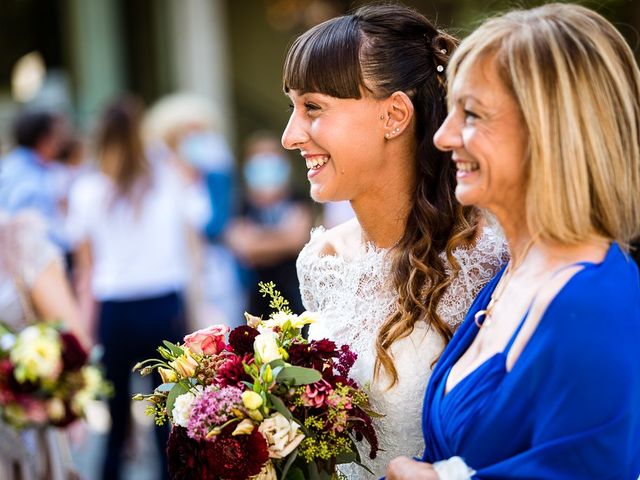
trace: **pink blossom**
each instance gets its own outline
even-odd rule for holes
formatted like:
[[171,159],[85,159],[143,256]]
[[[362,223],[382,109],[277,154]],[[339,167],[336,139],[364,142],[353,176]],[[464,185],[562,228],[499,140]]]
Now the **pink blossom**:
[[219,388],[215,386],[208,386],[204,391],[194,402],[192,407],[188,425],[188,433],[189,437],[195,440],[206,440],[208,432],[214,427],[220,427],[227,421],[235,416],[234,409],[239,411],[243,408],[242,397],[242,390],[234,386]]
[[214,355],[224,350],[226,346],[225,335],[230,331],[229,327],[225,325],[217,324],[204,329],[199,330],[184,337],[185,346],[189,348],[193,352],[197,354]]
[[305,390],[301,397],[302,401],[304,402],[305,406],[318,408],[322,406],[328,398],[333,392],[331,385],[323,379],[313,384],[306,385]]

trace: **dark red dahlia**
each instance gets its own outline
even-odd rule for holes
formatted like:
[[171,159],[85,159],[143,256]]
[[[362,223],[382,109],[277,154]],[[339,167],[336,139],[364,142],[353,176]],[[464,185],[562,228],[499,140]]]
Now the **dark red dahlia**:
[[293,365],[316,369],[322,372],[328,366],[332,366],[331,359],[338,356],[334,342],[326,339],[321,340],[316,340],[312,341],[307,344],[303,343],[295,343],[290,346],[289,351],[289,362]]
[[253,358],[247,354],[242,357],[235,355],[229,355],[227,360],[218,369],[214,382],[221,387],[232,386],[243,388],[242,380],[243,381],[251,382],[251,378],[244,370],[243,362],[249,364],[253,362]]
[[216,478],[213,476],[205,476],[205,463],[201,455],[200,442],[192,439],[188,436],[185,428],[178,426],[173,426],[169,438],[166,451],[169,474],[173,480],[189,480],[193,479]]
[[88,360],[88,353],[82,346],[76,336],[68,332],[62,332],[60,335],[62,342],[62,356],[64,368],[65,371],[71,371],[78,370],[86,364]]
[[247,326],[239,326],[230,332],[229,337],[229,343],[235,353],[239,355],[252,354],[254,350],[253,346],[254,340],[259,333],[257,329]]
[[256,427],[251,434],[233,436],[231,435],[237,425],[233,424],[227,427],[211,442],[207,442],[207,453],[201,456],[206,459],[209,468],[218,477],[230,480],[243,480],[258,474],[269,459],[269,454],[266,440]]

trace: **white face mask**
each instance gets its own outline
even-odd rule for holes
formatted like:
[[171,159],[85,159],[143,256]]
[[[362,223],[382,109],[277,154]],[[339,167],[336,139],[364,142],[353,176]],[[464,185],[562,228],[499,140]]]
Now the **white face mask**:
[[205,131],[192,133],[184,137],[179,144],[178,150],[181,156],[191,165],[202,172],[228,167],[232,166],[233,160],[228,147],[222,136],[212,132]]
[[291,168],[289,162],[281,156],[276,154],[269,153],[267,154],[257,154],[249,158],[244,167],[243,172],[245,180],[249,188],[256,191],[277,190],[284,188],[288,184]]

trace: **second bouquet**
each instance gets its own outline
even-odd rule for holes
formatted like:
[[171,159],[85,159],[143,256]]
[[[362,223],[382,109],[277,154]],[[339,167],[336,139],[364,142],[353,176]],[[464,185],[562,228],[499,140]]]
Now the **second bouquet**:
[[135,395],[135,399],[150,402],[147,411],[160,426],[169,419],[173,425],[167,449],[169,472],[173,479],[201,478],[206,479],[320,479],[339,478],[337,466],[342,463],[361,462],[357,445],[365,438],[369,444],[368,455],[374,459],[378,445],[367,395],[348,375],[357,356],[346,345],[338,347],[328,339],[307,341],[301,333],[304,326],[315,321],[311,314],[294,315],[273,284],[260,284],[263,295],[271,297],[273,312],[267,320],[245,314],[248,323],[231,331],[224,325],[215,325],[186,336],[183,344],[164,343],[158,350],[160,358],[147,360],[135,366],[144,375],[157,370],[163,381],[151,395]]

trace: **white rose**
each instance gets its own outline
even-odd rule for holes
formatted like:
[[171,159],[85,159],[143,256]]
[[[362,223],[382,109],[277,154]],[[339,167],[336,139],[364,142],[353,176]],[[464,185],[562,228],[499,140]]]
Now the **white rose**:
[[190,416],[193,405],[197,397],[202,391],[202,386],[197,390],[197,395],[191,392],[187,392],[177,397],[174,404],[172,415],[173,423],[182,427],[187,428],[189,423]]
[[270,458],[283,458],[290,454],[299,444],[305,437],[303,433],[299,431],[299,425],[294,421],[289,421],[281,414],[277,412],[262,422],[257,430],[267,439]]
[[277,344],[277,335],[272,332],[267,332],[257,335],[254,341],[254,350],[265,364],[277,359],[281,359],[282,357]]

